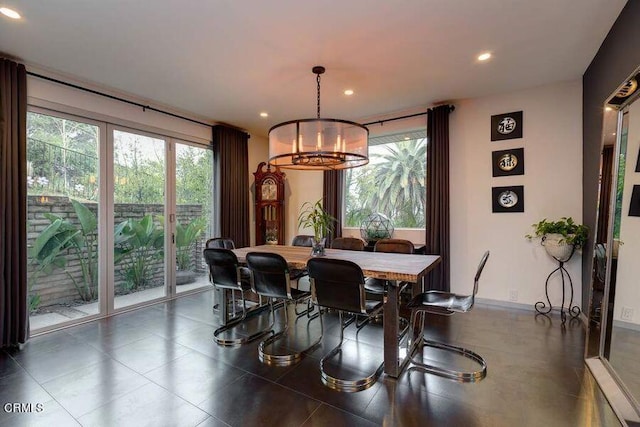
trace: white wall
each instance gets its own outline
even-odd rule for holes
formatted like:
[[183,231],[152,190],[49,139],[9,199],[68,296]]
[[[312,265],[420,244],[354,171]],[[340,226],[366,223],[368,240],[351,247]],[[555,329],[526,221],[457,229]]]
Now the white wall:
[[[517,291],[517,302],[531,305],[545,298],[544,285],[546,277],[557,265],[538,242],[525,240],[524,235],[533,230],[530,225],[544,218],[555,219],[569,215],[580,224],[582,207],[582,90],[580,79],[506,94],[457,101],[450,120],[451,262],[451,287],[454,292],[469,292],[477,265],[483,252],[488,249],[491,255],[482,277],[478,297],[487,299],[509,301],[510,291]],[[490,115],[523,110],[523,139],[490,142]],[[524,147],[525,175],[492,178],[491,151]],[[492,213],[491,187],[510,185],[524,185],[525,213]],[[566,265],[574,284],[574,304],[581,304],[581,256],[578,252]],[[560,284],[556,279],[549,290],[553,305],[560,305]]]
[[313,229],[298,229],[298,225],[297,221],[302,205],[306,202],[314,203],[323,197],[323,171],[290,170],[285,170],[287,177],[285,189],[285,210],[286,214],[285,219],[285,240],[286,244],[290,244],[294,236],[298,234],[313,234]]
[[[37,78],[28,76],[28,95],[30,104],[74,114],[106,122],[135,127],[141,130],[159,133],[166,136],[185,139],[196,142],[207,144],[211,142],[211,127],[194,123],[149,110],[144,111],[139,107],[97,95]],[[63,78],[62,80],[77,84],[84,87],[104,92],[109,92],[103,89],[71,81]],[[138,100],[130,96],[114,93],[108,93],[136,102],[144,104],[144,100]],[[171,113],[186,115],[186,114],[166,108]],[[155,106],[160,109],[164,108]]]
[[638,277],[640,277],[640,266],[637,255],[640,251],[640,217],[628,216],[633,185],[640,185],[640,173],[635,172],[636,163],[638,159],[640,147],[640,101],[636,101],[630,106],[628,115],[629,121],[627,143],[626,165],[621,214],[620,231],[620,239],[622,243],[619,247],[618,256],[615,302],[614,320],[621,320],[621,314],[623,307],[633,309],[633,317],[623,321],[637,324],[640,324],[640,286],[638,286]]

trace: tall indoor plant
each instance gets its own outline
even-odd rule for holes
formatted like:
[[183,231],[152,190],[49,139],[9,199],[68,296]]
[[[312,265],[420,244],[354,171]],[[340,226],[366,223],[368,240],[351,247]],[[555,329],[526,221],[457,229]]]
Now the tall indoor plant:
[[323,240],[333,230],[335,218],[326,212],[323,208],[321,198],[314,203],[306,202],[301,206],[301,211],[298,218],[298,227],[308,228],[312,228],[314,233],[314,243],[311,254],[313,256],[320,256],[324,255],[324,247]]

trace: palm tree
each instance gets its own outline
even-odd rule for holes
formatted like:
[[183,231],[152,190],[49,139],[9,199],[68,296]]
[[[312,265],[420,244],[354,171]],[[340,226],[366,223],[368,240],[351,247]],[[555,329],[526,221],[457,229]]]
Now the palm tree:
[[412,228],[424,226],[424,211],[426,196],[425,174],[426,168],[426,139],[403,141],[386,147],[387,152],[381,156],[383,162],[375,164],[374,182],[376,190],[368,194],[368,205],[375,211],[384,213],[392,218],[397,227],[408,227]]

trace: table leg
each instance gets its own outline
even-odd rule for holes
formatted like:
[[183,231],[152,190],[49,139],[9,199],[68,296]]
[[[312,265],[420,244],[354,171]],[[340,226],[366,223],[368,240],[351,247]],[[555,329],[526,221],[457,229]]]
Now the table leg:
[[392,377],[397,378],[400,374],[398,337],[399,331],[399,315],[398,311],[399,295],[399,288],[396,283],[391,283],[388,289],[387,300],[384,305],[383,310],[384,342],[384,373]]

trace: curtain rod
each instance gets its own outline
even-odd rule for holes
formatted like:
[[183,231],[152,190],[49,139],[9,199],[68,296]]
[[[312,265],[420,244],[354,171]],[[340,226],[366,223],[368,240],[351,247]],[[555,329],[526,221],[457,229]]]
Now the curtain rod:
[[[427,110],[428,111],[413,114],[396,117],[367,123],[364,123],[363,126],[367,126],[376,124],[380,124],[382,125],[386,122],[394,121],[399,120],[416,117],[428,114],[428,112],[433,108],[431,108]],[[449,105],[451,113],[455,110],[455,106],[453,105]]]
[[87,92],[108,98],[142,108],[143,111],[149,110],[194,123],[210,127],[214,126],[211,123],[206,123],[183,116],[159,109],[133,101],[84,87],[78,85],[53,78],[32,72],[27,71],[28,75],[70,87]]

